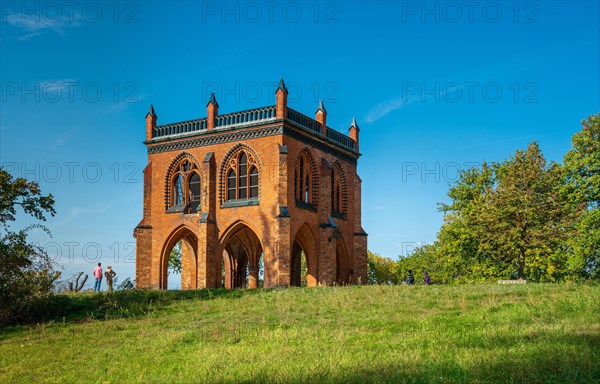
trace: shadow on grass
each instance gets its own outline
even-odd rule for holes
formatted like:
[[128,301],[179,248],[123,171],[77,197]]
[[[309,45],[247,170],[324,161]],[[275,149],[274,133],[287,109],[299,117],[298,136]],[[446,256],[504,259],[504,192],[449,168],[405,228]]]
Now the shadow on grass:
[[0,337],[23,328],[20,326],[54,321],[67,322],[82,322],[94,319],[99,320],[142,316],[159,311],[165,311],[172,303],[191,300],[210,300],[224,298],[233,299],[255,294],[260,290],[230,289],[222,289],[209,289],[181,291],[136,290],[93,293],[59,294],[47,296],[29,306],[27,313],[24,313],[18,323],[10,326],[0,327]]

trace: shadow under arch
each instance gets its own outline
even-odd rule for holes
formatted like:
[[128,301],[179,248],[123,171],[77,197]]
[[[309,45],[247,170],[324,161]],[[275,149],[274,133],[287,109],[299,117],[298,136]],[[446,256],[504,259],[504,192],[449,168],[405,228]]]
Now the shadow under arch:
[[171,231],[164,242],[161,250],[159,276],[159,289],[167,290],[168,286],[168,264],[171,251],[179,241],[182,241],[182,268],[181,272],[182,278],[182,289],[197,289],[197,267],[198,239],[197,235],[189,228],[182,224]]
[[220,241],[219,255],[222,262],[222,267],[217,269],[219,275],[216,280],[225,288],[258,288],[259,282],[260,263],[264,248],[259,233],[253,225],[242,220],[238,220],[230,225],[228,229],[224,231]]
[[302,256],[304,255],[306,263],[306,286],[311,287],[316,286],[318,273],[317,267],[318,263],[317,252],[317,245],[314,237],[308,225],[305,222],[298,230],[295,235],[292,249],[291,260],[290,283],[291,286],[303,286],[302,265]]

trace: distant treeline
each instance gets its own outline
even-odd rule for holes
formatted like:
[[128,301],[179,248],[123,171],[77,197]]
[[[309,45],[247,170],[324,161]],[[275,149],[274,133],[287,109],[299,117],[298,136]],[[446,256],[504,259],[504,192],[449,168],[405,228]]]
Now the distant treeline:
[[537,143],[533,142],[524,150],[520,150],[502,162],[486,164],[461,171],[458,179],[448,190],[449,204],[439,203],[439,210],[444,213],[444,222],[434,243],[419,247],[410,255],[397,261],[369,252],[369,284],[396,284],[404,281],[408,270],[414,270],[417,282],[422,281],[426,270],[434,283],[488,282],[503,279],[525,279],[535,282],[557,282],[596,278],[600,278],[600,112],[583,121],[583,128],[572,137],[572,148],[566,153],[562,164],[546,161]]

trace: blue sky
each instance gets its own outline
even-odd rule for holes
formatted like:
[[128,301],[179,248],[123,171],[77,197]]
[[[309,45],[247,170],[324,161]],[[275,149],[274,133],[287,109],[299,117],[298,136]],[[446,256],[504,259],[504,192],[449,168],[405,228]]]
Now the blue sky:
[[486,161],[499,161],[536,139],[549,160],[560,161],[570,146],[570,138],[580,127],[580,120],[600,110],[600,13],[598,1],[416,2],[409,1],[259,2],[128,1],[114,2],[1,2],[0,71],[2,98],[0,116],[0,163],[14,174],[38,180],[44,191],[55,195],[58,214],[47,223],[54,237],[32,232],[32,237],[58,257],[66,275],[91,268],[100,255],[104,265],[111,264],[124,276],[135,274],[133,229],[142,217],[142,171],[146,162],[144,117],[150,103],[154,104],[160,124],[202,117],[211,91],[216,93],[221,113],[274,104],[273,89],[282,76],[290,89],[290,106],[312,116],[320,97],[328,108],[328,125],[345,133],[353,116],[361,127],[359,172],[363,180],[363,226],[369,234],[369,249],[393,258],[410,252],[416,245],[433,241],[443,220],[436,203],[443,201],[457,170]]

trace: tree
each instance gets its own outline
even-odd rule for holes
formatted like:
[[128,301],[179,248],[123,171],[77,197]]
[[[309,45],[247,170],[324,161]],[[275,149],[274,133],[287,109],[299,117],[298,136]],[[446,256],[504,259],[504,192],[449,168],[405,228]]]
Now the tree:
[[436,247],[428,251],[435,251],[439,259],[438,271],[444,282],[486,281],[489,277],[490,265],[482,256],[479,251],[480,239],[477,235],[477,220],[481,206],[485,201],[488,193],[495,183],[495,177],[493,167],[484,162],[481,167],[474,167],[460,171],[458,179],[448,192],[451,202],[450,204],[439,204],[439,210],[444,212],[444,223],[438,235],[438,241]]
[[26,317],[33,302],[38,298],[51,292],[53,284],[61,273],[53,270],[53,263],[41,247],[29,243],[27,237],[29,231],[34,228],[38,228],[50,233],[45,227],[38,224],[17,231],[11,230],[10,224],[16,221],[17,206],[25,213],[40,221],[46,221],[46,214],[55,215],[53,195],[43,196],[37,183],[21,178],[14,179],[6,170],[0,168],[0,305],[0,325],[16,322]]
[[553,281],[559,278],[564,266],[561,250],[567,235],[565,228],[568,224],[568,213],[559,197],[559,187],[561,183],[561,174],[560,167],[553,163],[548,165],[537,144],[533,141],[525,151],[519,150],[510,158],[494,166],[495,186],[487,186],[483,201],[478,205],[474,218],[476,235],[480,240],[478,250],[480,259],[492,261],[488,266],[493,266],[493,275],[505,278],[524,278],[536,281],[549,280]]
[[574,227],[574,235],[569,239],[570,251],[568,265],[570,270],[582,276],[600,277],[600,113],[590,116],[587,120],[582,122],[583,129],[572,136],[572,149],[568,151],[564,158],[564,174],[565,182],[561,192],[572,210],[578,214]]
[[368,251],[368,271],[367,275],[368,279],[368,284],[372,285],[389,284],[396,284],[398,280],[395,270],[395,262],[389,258],[383,257],[379,254]]
[[182,241],[179,241],[172,249],[169,256],[168,265],[168,270],[172,273],[180,274],[182,266]]

